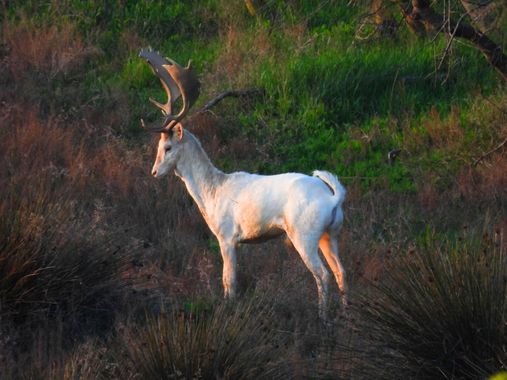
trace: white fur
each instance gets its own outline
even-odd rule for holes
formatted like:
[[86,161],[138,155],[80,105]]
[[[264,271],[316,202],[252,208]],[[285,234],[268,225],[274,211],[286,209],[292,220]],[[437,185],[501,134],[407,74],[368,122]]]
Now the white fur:
[[179,124],[170,134],[162,133],[158,148],[157,157],[151,173],[156,177],[161,177],[173,169],[184,182],[187,189],[199,208],[207,224],[218,240],[224,262],[223,275],[224,296],[234,298],[236,291],[236,249],[239,243],[255,242],[286,233],[315,279],[319,296],[319,315],[325,319],[327,306],[329,273],[317,252],[320,248],[335,277],[342,295],[342,302],[346,304],[346,293],[345,272],[339,260],[337,236],[343,220],[341,205],[345,197],[345,190],[336,177],[329,172],[315,171],[312,176],[296,173],[290,173],[268,176],[238,172],[226,174],[214,167],[196,138]]

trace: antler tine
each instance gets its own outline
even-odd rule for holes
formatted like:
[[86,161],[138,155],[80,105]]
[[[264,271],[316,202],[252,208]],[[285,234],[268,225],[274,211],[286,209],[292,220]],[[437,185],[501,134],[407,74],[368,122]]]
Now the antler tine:
[[185,69],[178,64],[168,65],[163,65],[164,68],[174,80],[180,91],[183,105],[181,110],[177,115],[167,114],[163,124],[165,127],[171,128],[185,116],[198,97],[200,92],[200,83],[197,78],[190,65],[191,60]]
[[[167,94],[168,98],[166,103],[162,104],[151,98],[149,99],[153,104],[162,109],[165,117],[162,127],[158,128],[148,128],[142,120],[142,126],[150,131],[157,132],[166,132],[173,128],[185,115],[198,98],[200,85],[197,77],[190,67],[190,60],[188,66],[184,68],[170,58],[164,58],[158,53],[149,48],[141,50],[140,57],[144,58],[148,63],[161,82]],[[172,111],[175,102],[181,95],[182,99],[182,107],[179,113],[175,115]]]
[[181,95],[178,87],[167,71],[163,67],[164,64],[170,63],[167,59],[161,56],[161,55],[150,47],[149,48],[141,50],[139,56],[147,61],[155,75],[159,78],[162,85],[167,95],[167,101],[163,104],[151,98],[149,100],[156,106],[161,109],[164,115],[168,115],[172,113],[172,106],[174,103]]
[[[166,128],[168,127],[154,126],[156,127],[149,126],[145,124],[144,119],[141,118],[140,120],[141,124],[141,127],[145,129],[149,132],[156,133],[167,132],[171,129]],[[172,125],[171,128],[173,127]]]

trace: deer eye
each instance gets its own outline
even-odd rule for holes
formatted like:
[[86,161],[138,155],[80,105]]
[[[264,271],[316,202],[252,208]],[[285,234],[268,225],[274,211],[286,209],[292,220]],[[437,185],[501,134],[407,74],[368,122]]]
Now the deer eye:
[[165,152],[167,153],[167,152],[171,151],[172,147],[170,146],[169,146],[165,148]]

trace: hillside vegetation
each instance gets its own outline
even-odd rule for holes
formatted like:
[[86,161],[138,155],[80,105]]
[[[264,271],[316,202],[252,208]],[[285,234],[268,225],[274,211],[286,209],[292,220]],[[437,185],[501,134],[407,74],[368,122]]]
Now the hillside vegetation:
[[[504,80],[473,45],[442,33],[422,37],[410,30],[394,4],[389,9],[395,29],[385,34],[375,25],[369,1],[299,0],[229,1],[225,0],[127,1],[28,0],[20,2],[3,1],[0,11],[0,377],[8,379],[330,378],[441,379],[484,378],[507,368],[506,335],[507,289],[507,94]],[[162,119],[148,98],[165,99],[161,84],[137,53],[148,45],[184,65],[191,58],[203,86],[195,110],[228,89],[261,88],[262,95],[225,99],[208,112],[189,117],[184,125],[198,137],[215,164],[225,172],[241,170],[266,174],[321,169],[335,173],[348,190],[340,248],[351,290],[351,305],[346,312],[338,306],[338,289],[332,288],[333,319],[329,326],[318,322],[315,283],[294,249],[279,241],[241,248],[239,256],[240,300],[230,303],[222,301],[220,254],[217,243],[181,183],[171,176],[158,182],[149,175],[157,140],[140,128],[140,118],[156,123]],[[498,1],[499,27],[490,37],[506,51],[506,11]],[[467,21],[460,1],[449,1],[448,10],[454,18]]]

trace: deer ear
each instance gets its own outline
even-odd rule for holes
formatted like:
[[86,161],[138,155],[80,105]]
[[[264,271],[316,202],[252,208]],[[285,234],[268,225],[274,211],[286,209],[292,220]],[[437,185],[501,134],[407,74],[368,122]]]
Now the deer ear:
[[178,139],[179,140],[181,140],[182,139],[184,134],[184,130],[183,126],[179,123],[174,127],[174,132]]

